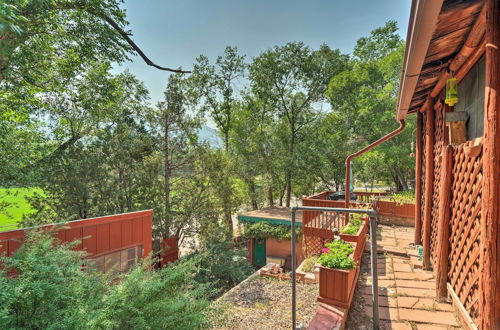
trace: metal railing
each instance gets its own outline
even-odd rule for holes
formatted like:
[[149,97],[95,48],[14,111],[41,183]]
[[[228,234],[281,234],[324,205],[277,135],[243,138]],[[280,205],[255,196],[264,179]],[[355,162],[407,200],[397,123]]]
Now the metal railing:
[[377,239],[376,235],[377,231],[377,220],[378,214],[376,210],[370,209],[360,209],[338,208],[304,206],[296,206],[291,208],[291,241],[292,255],[291,260],[292,300],[292,329],[296,330],[296,252],[295,248],[296,242],[295,232],[296,228],[296,221],[295,219],[296,211],[300,210],[319,211],[324,211],[344,213],[358,213],[367,214],[370,219],[370,237],[371,247],[370,251],[372,284],[372,297],[373,329],[379,329],[378,291],[377,257]]

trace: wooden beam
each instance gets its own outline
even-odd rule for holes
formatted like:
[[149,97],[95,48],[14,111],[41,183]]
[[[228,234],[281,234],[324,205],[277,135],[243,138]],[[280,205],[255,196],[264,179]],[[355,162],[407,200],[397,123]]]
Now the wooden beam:
[[436,294],[439,299],[447,299],[447,294],[448,262],[449,252],[449,231],[451,208],[450,209],[451,197],[451,192],[453,159],[452,148],[449,144],[442,147],[442,154],[439,197],[438,222],[437,251],[438,255],[435,267],[436,273]]
[[422,135],[423,117],[422,113],[418,112],[417,115],[417,126],[416,149],[416,171],[415,176],[416,180],[415,189],[415,226],[414,241],[416,245],[421,245],[422,215],[422,146]]
[[480,281],[480,309],[479,313],[482,317],[481,329],[500,329],[500,264],[498,259],[500,254],[499,230],[500,220],[500,96],[499,84],[500,68],[500,57],[499,53],[500,41],[500,0],[487,0],[486,27],[486,76],[485,99],[483,171],[483,181],[481,218]]
[[[455,73],[455,76],[460,75],[461,79],[456,78],[460,81],[475,63],[484,53],[483,44],[484,46],[483,38],[485,34],[486,10],[486,4],[479,14],[462,48],[449,64],[449,68]],[[431,99],[436,97],[444,87],[449,76],[448,71],[443,71],[440,75],[438,80],[423,106],[421,111],[425,111],[428,107]]]
[[434,107],[432,103],[426,111],[425,132],[425,190],[424,194],[423,235],[423,265],[424,269],[430,269],[430,240],[431,228],[433,187],[434,179],[434,154],[433,150],[434,146]]

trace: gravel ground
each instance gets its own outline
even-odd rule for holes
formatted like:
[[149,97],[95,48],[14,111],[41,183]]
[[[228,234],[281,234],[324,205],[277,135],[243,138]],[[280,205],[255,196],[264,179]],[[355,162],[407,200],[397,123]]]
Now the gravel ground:
[[[220,320],[220,324],[215,327],[217,329],[273,329],[290,329],[291,325],[291,285],[290,281],[282,281],[258,276],[254,276],[229,292],[216,303],[225,305],[226,312],[223,320]],[[305,284],[297,283],[297,324],[302,324],[305,328],[310,322],[315,314],[317,306],[316,299],[318,291],[318,284]]]

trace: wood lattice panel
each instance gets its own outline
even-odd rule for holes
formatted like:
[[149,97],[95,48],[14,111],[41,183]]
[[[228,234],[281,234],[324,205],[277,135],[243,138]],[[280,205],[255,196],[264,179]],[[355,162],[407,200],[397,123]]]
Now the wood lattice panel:
[[482,140],[478,140],[465,143],[454,148],[453,155],[453,174],[451,192],[450,249],[448,280],[462,303],[475,323],[479,325],[480,320],[478,312],[479,304],[479,284],[480,270],[479,266],[481,202],[482,192],[482,151],[475,155],[471,153],[468,157],[465,152],[465,148],[471,148],[473,144],[480,145]]
[[444,115],[445,111],[445,107],[441,101],[436,103],[435,110],[435,119],[434,142],[433,155],[434,153],[434,178],[433,187],[431,227],[430,233],[431,237],[430,241],[431,259],[432,263],[435,264],[437,253],[436,249],[437,245],[438,218],[439,200],[439,189],[441,181],[440,179],[441,175],[442,149],[446,141],[446,135]]
[[304,210],[303,213],[302,228],[306,252],[307,256],[320,253],[325,244],[333,239],[333,228],[339,229],[345,225],[345,215],[335,212],[330,212],[308,211]]

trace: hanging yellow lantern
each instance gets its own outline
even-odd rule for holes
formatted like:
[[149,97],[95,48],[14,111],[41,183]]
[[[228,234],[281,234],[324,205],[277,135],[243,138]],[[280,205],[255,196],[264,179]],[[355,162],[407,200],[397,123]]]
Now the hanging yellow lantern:
[[457,79],[452,77],[446,81],[446,92],[445,103],[450,106],[454,106],[458,101],[458,88]]

